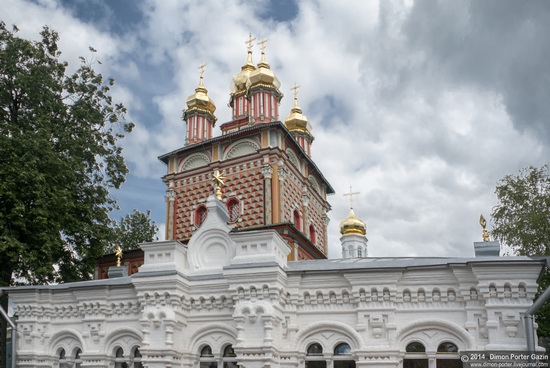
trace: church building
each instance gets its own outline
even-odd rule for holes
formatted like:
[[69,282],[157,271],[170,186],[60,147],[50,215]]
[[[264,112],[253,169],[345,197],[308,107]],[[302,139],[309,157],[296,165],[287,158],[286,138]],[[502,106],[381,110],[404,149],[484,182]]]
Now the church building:
[[311,158],[312,128],[298,104],[298,86],[294,85],[294,104],[284,121],[279,121],[280,83],[266,60],[265,41],[260,41],[260,63],[253,64],[253,38],[249,37],[246,61],[233,79],[229,99],[233,120],[220,125],[221,135],[213,136],[216,106],[208,95],[202,67],[196,92],[188,98],[182,115],[188,129],[182,147],[159,157],[166,166],[166,240],[138,245],[141,249],[100,260],[95,280],[54,285],[24,286],[7,289],[17,317],[16,367],[171,368],[427,368],[462,367],[461,351],[526,350],[523,313],[532,304],[541,270],[546,266],[545,259],[499,256],[499,244],[488,241],[475,243],[475,256],[462,258],[420,257],[368,257],[367,227],[350,206],[349,215],[340,221],[342,259],[327,259],[328,243],[327,232],[329,205],[327,198],[334,190]]

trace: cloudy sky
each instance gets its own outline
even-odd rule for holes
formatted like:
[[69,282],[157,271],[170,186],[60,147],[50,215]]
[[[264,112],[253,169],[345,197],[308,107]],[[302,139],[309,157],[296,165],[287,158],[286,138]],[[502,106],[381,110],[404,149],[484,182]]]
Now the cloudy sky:
[[[151,210],[153,218],[163,228],[165,223],[164,186],[160,179],[166,168],[156,157],[184,145],[185,124],[180,120],[186,97],[193,93],[198,81],[198,64],[206,62],[205,84],[217,107],[218,122],[230,120],[228,104],[231,78],[246,60],[245,41],[249,33],[269,40],[266,57],[282,84],[281,120],[287,116],[292,103],[290,87],[295,82],[301,85],[299,103],[314,129],[312,156],[337,193],[330,197],[330,258],[340,257],[338,222],[347,215],[349,204],[343,195],[350,187],[362,193],[354,200],[355,212],[367,222],[370,256],[473,256],[473,242],[481,240],[480,213],[488,217],[497,200],[493,191],[499,179],[529,165],[540,166],[550,161],[550,3],[545,1],[336,1],[295,1],[291,0],[237,1],[35,0],[0,0],[0,21],[18,26],[20,36],[36,39],[44,24],[59,32],[63,59],[76,66],[80,55],[91,58],[88,46],[96,48],[102,74],[116,78],[115,98],[125,104],[136,129],[124,141],[124,154],[131,171],[123,188],[115,193],[124,214],[134,209]],[[254,49],[254,61],[259,62],[259,49]]]

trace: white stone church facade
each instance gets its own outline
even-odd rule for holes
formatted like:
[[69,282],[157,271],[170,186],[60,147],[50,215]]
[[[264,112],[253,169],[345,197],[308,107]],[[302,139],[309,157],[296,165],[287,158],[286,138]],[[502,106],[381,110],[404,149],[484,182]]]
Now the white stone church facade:
[[526,347],[522,314],[532,303],[543,261],[524,257],[430,258],[356,258],[287,262],[288,247],[275,230],[232,232],[227,225],[227,207],[213,195],[207,200],[208,215],[204,223],[193,235],[187,247],[176,241],[142,244],[146,261],[135,275],[125,277],[47,286],[14,287],[8,292],[18,318],[17,367],[141,367],[230,368],[238,365],[244,368],[455,367],[461,365],[457,351],[474,350],[522,350]]

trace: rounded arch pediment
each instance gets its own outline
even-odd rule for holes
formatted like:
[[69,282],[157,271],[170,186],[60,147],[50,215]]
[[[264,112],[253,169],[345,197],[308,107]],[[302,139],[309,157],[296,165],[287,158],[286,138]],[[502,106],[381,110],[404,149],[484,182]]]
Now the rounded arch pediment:
[[124,328],[116,329],[106,336],[105,343],[105,349],[108,354],[114,354],[117,348],[122,348],[125,355],[129,354],[135,346],[138,346],[142,344],[142,336],[140,332],[136,329],[127,327],[129,328]]
[[285,152],[286,153],[288,157],[290,162],[299,170],[301,171],[301,167],[300,162],[297,156],[293,150],[289,148],[287,148]]
[[207,154],[201,153],[195,153],[184,159],[181,163],[179,169],[180,172],[206,166],[210,163],[210,159]]
[[203,348],[207,345],[211,347],[213,353],[217,354],[221,353],[221,349],[229,344],[233,344],[236,342],[237,334],[236,328],[227,324],[221,323],[209,323],[197,329],[190,337],[188,347],[192,354],[199,354],[202,348]]
[[230,145],[227,149],[224,155],[224,160],[242,156],[250,154],[256,153],[260,147],[257,143],[250,139],[244,139],[236,142]]
[[79,348],[84,349],[84,342],[79,332],[73,329],[67,329],[55,333],[49,340],[49,346],[51,351],[55,353],[61,348],[65,349],[66,354],[69,356],[70,353],[78,347]]
[[396,331],[395,346],[404,352],[406,347],[410,342],[422,342],[427,351],[436,352],[439,346],[442,342],[453,342],[461,350],[473,349],[475,345],[474,339],[466,330],[455,323],[449,321],[438,319],[421,319],[409,323]]
[[188,259],[192,271],[215,269],[220,269],[225,266],[229,265],[230,261],[235,255],[235,246],[231,238],[226,231],[218,229],[209,229],[202,231],[202,226],[194,235],[188,243]]
[[309,175],[308,177],[308,181],[309,181],[313,189],[318,193],[320,193],[320,187],[318,182],[313,175]]
[[320,322],[312,323],[297,333],[294,339],[293,345],[298,351],[305,352],[308,346],[312,343],[318,343],[327,351],[331,350],[339,343],[348,343],[353,350],[359,349],[364,346],[364,341],[357,331],[349,325],[340,322],[330,321],[322,321]]

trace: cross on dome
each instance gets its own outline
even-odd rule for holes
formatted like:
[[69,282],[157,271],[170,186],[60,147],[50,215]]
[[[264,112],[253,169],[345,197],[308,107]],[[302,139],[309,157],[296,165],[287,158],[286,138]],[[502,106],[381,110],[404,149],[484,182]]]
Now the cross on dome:
[[198,68],[199,70],[200,78],[199,82],[199,86],[203,87],[203,77],[207,64],[203,62],[203,63],[200,64]]
[[290,88],[294,96],[294,99],[297,100],[297,96],[299,91],[299,89],[301,86],[295,83],[294,83],[292,87]]
[[200,64],[198,68],[199,69],[200,77],[202,78],[206,68],[207,64],[203,62],[203,63]]
[[268,40],[264,38],[262,38],[258,43],[259,46],[261,51],[263,52],[261,53],[264,53],[267,43]]
[[350,184],[350,189],[349,193],[346,193],[342,195],[345,196],[349,196],[350,205],[350,209],[354,208],[353,207],[353,197],[354,195],[358,195],[361,193],[359,192],[354,192],[352,191],[352,187]]
[[248,51],[251,51],[254,44],[255,39],[256,40],[255,36],[254,38],[250,32],[247,42],[246,40],[245,43],[247,46]]

